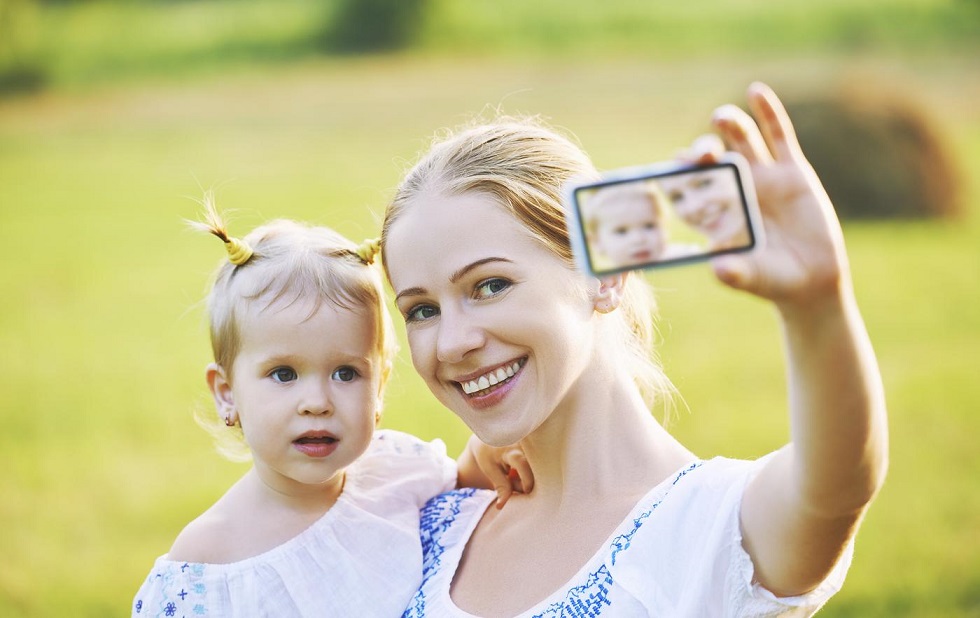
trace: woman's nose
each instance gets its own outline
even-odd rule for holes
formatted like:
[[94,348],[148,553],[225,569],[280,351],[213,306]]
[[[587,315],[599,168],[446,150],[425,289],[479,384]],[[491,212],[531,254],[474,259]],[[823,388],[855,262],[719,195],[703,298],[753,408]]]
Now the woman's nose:
[[439,317],[437,341],[437,357],[440,362],[459,362],[470,352],[483,346],[485,342],[485,331],[474,322],[463,310],[453,309],[448,310],[444,307]]

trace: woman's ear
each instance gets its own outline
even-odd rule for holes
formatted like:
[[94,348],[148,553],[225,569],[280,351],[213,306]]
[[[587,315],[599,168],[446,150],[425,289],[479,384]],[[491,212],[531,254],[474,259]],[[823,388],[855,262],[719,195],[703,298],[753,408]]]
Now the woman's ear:
[[598,281],[598,290],[593,300],[595,310],[600,313],[608,313],[616,309],[620,304],[628,277],[630,272],[624,272],[599,278]]
[[237,408],[235,405],[234,398],[230,382],[224,368],[214,362],[206,367],[206,379],[214,400],[218,414],[223,418],[226,425],[230,427],[236,425],[239,421]]

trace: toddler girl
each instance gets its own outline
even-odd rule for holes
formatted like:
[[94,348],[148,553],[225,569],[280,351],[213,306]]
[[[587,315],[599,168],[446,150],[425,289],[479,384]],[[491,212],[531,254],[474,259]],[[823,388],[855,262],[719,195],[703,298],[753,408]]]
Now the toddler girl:
[[458,465],[447,457],[442,442],[427,443],[397,431],[377,430],[383,393],[396,347],[378,270],[373,265],[377,242],[359,247],[332,230],[280,220],[263,225],[241,240],[229,236],[209,194],[204,201],[207,222],[193,225],[224,240],[230,259],[220,267],[208,300],[214,362],[207,367],[206,376],[224,433],[240,435],[251,454],[253,467],[211,507],[181,532],[167,555],[159,558],[134,599],[133,616],[399,616],[422,580],[418,509],[431,497],[458,485],[489,485],[478,469],[473,453],[499,460],[489,468],[489,476],[506,477],[504,459],[516,465],[513,451],[488,449],[472,439]]

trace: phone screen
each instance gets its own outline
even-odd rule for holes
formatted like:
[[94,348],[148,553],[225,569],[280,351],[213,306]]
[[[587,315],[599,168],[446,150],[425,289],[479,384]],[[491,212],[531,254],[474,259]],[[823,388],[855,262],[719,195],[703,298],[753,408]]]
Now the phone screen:
[[571,192],[574,224],[580,227],[572,233],[578,235],[577,249],[585,252],[578,259],[596,277],[631,270],[698,261],[722,254],[749,250],[757,245],[758,235],[754,225],[754,194],[746,185],[735,162],[721,162],[699,167],[688,167],[624,175],[614,175],[598,182],[575,186]]

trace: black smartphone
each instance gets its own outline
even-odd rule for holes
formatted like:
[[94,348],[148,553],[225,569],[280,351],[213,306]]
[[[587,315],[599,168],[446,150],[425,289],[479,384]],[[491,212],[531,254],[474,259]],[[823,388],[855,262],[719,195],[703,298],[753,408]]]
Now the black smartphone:
[[576,261],[583,271],[598,277],[630,270],[691,263],[708,259],[721,254],[750,251],[762,244],[762,227],[751,176],[744,158],[734,153],[728,153],[716,162],[704,165],[665,163],[615,170],[604,174],[596,181],[570,183],[565,189],[568,226]]

